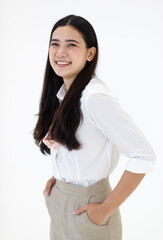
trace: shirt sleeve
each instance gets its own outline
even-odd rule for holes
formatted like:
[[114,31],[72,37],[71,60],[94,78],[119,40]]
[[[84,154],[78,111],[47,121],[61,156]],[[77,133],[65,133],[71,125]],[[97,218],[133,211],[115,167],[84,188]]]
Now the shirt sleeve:
[[140,129],[136,125],[134,121],[130,115],[123,110],[117,98],[116,97],[101,93],[94,93],[90,95],[87,101],[87,109],[90,119],[95,126],[99,128],[108,139],[119,148],[120,152],[129,158],[125,167],[125,169],[131,172],[136,173],[147,173],[153,170],[154,163],[156,159],[155,153],[151,145]]

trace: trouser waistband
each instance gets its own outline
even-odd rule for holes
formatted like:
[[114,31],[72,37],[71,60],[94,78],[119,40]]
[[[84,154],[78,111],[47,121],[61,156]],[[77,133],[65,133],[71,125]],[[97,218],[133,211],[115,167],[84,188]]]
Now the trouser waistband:
[[109,178],[107,177],[95,183],[90,186],[87,187],[79,185],[73,184],[66,182],[64,182],[61,180],[56,179],[55,187],[66,193],[75,195],[80,196],[91,196],[99,194],[105,192],[111,192],[112,190],[109,182]]

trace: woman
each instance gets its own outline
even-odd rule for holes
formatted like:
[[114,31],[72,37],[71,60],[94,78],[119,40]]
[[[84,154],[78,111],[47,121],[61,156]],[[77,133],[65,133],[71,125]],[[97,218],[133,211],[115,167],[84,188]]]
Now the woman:
[[[98,59],[98,44],[95,32],[90,23],[85,19],[79,16],[69,15],[58,21],[54,26],[51,32],[48,57],[46,67],[39,112],[39,118],[33,133],[35,141],[43,154],[51,154],[53,175],[47,182],[43,192],[47,208],[51,219],[50,226],[50,239],[53,240],[93,240],[98,239],[111,240],[118,240],[122,239],[122,227],[119,207],[135,189],[139,184],[147,172],[152,170],[155,159],[155,154],[150,144],[141,131],[136,125],[133,120],[122,108],[115,96],[113,96],[105,84],[95,75],[95,71]],[[117,165],[121,153],[129,158],[123,174],[116,187],[112,190],[109,183],[109,176]]]

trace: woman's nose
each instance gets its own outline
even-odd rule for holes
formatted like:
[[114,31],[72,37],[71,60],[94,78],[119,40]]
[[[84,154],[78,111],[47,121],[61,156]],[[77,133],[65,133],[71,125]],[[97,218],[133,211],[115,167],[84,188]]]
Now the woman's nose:
[[59,57],[66,57],[67,55],[66,49],[63,47],[59,47],[61,48],[57,49],[56,56]]

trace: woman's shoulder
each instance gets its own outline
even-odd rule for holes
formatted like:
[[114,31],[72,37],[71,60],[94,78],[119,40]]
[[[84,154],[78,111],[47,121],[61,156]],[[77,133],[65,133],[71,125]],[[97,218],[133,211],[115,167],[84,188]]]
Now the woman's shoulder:
[[100,79],[99,77],[95,76],[94,76],[87,85],[84,90],[82,95],[87,99],[91,96],[94,95],[98,96],[103,95],[107,95],[107,96],[112,98],[116,98],[115,96],[105,82]]

